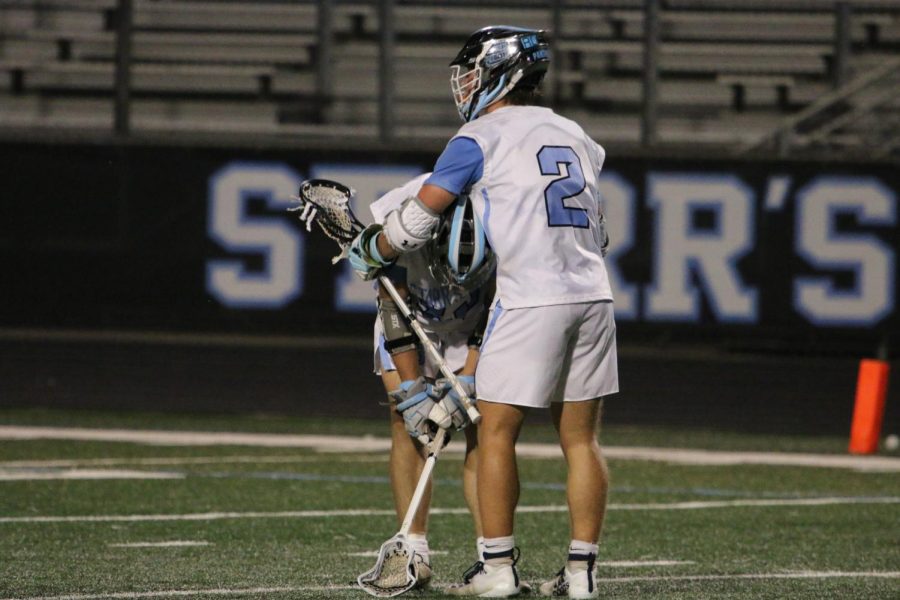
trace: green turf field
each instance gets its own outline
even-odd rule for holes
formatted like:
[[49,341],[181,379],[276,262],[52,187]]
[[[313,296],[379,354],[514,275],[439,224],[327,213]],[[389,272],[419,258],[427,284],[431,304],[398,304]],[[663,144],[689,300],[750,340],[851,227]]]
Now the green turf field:
[[[84,600],[91,598],[368,598],[354,584],[356,576],[373,565],[375,550],[396,531],[384,451],[322,453],[309,448],[250,445],[167,445],[50,439],[14,440],[0,434],[0,599],[29,598]],[[611,458],[613,485],[600,560],[601,598],[900,598],[900,473],[822,467],[685,464]],[[253,417],[220,417],[0,410],[0,425],[276,433],[384,437],[386,425],[376,422]],[[567,541],[563,461],[558,458],[525,458],[519,463],[523,485],[517,524],[521,576],[533,583],[551,575],[561,566]],[[461,455],[452,453],[439,461],[430,534],[437,589],[407,596],[439,599],[441,587],[454,581],[474,559],[474,542],[461,493]],[[612,447],[647,446],[739,451],[816,452],[826,457],[842,455],[847,440],[831,438],[790,438],[644,428],[609,427],[602,442]],[[552,431],[540,425],[528,429],[525,442],[552,442]],[[900,462],[898,454],[878,456]]]

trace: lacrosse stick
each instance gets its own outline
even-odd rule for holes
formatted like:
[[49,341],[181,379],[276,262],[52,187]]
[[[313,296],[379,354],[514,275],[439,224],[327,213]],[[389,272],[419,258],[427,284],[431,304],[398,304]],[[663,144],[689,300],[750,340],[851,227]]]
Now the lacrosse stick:
[[[355,192],[351,189],[337,182],[323,179],[312,179],[301,183],[298,200],[301,205],[287,209],[299,213],[300,220],[304,222],[309,232],[313,222],[317,223],[325,234],[338,243],[341,249],[340,253],[331,260],[335,263],[348,256],[349,247],[358,234],[365,228],[352,212],[350,201]],[[459,396],[471,422],[476,424],[481,420],[481,416],[455,374],[449,367],[392,283],[386,276],[380,276],[376,279],[386,289],[422,344],[432,361],[449,381]]]
[[375,566],[370,570],[360,575],[356,581],[368,594],[379,597],[390,597],[399,595],[413,588],[417,582],[418,572],[414,551],[407,539],[411,525],[422,499],[425,489],[442,448],[447,434],[447,429],[439,429],[434,441],[430,444],[430,450],[400,529],[395,535],[382,544]]
[[[447,436],[447,430],[441,427],[429,447],[429,453],[399,531],[381,546],[375,566],[358,577],[357,582],[368,594],[379,597],[393,597],[411,589],[416,585],[418,570],[414,552],[407,539],[412,522],[421,502],[425,489]],[[310,231],[314,220],[326,235],[337,242],[341,249],[340,253],[332,259],[333,264],[347,257],[350,245],[364,227],[353,213],[349,203],[354,194],[353,190],[337,182],[320,179],[304,181],[300,188],[299,205],[288,210],[301,212],[299,217]],[[458,379],[439,353],[391,281],[386,276],[379,276],[378,281],[388,292],[431,358],[459,395],[469,417],[474,424],[482,419]]]

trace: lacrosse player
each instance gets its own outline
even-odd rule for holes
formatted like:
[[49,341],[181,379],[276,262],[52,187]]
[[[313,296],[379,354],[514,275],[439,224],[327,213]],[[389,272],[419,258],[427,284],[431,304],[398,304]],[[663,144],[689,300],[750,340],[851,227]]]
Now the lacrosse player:
[[602,398],[618,391],[617,358],[611,290],[603,256],[608,241],[599,204],[598,178],[606,153],[577,124],[535,104],[537,90],[549,65],[549,47],[543,31],[491,26],[473,33],[451,64],[451,89],[464,125],[450,141],[420,190],[385,218],[383,227],[368,227],[353,242],[349,255],[359,274],[370,279],[400,256],[426,244],[445,209],[460,194],[468,193],[497,258],[497,288],[476,371],[476,391],[482,420],[478,428],[478,501],[485,540],[484,566],[447,591],[458,596],[507,597],[521,593],[514,534],[514,513],[519,494],[515,444],[528,410],[549,407],[568,467],[567,491],[571,541],[565,566],[539,589],[545,595],[595,599],[598,544],[606,507],[608,476],[597,439]]
[[[495,260],[468,199],[463,197],[448,210],[432,240],[421,249],[405,255],[385,272],[410,305],[428,336],[474,399],[474,376],[480,342],[493,292]],[[460,402],[457,394],[440,374],[438,367],[419,353],[416,337],[386,290],[379,288],[378,317],[375,322],[374,371],[381,377],[391,402],[392,444],[390,458],[390,476],[398,520],[402,520],[413,494],[424,464],[424,450],[441,426],[465,429],[466,445],[463,480],[464,496],[474,519],[479,561],[481,557],[481,531],[476,494],[477,434]],[[426,587],[431,577],[431,565],[426,534],[430,487],[414,518],[408,539],[416,554],[418,587]],[[383,223],[385,216],[418,191],[431,173],[427,173],[384,195],[370,206],[376,223]]]

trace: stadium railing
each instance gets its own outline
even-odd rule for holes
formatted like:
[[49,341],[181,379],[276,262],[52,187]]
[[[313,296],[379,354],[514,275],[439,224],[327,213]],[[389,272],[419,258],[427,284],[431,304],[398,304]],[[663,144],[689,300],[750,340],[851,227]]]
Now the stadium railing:
[[[394,134],[438,142],[459,125],[448,92],[445,67],[466,34],[488,22],[509,21],[511,7],[518,25],[554,28],[555,67],[546,90],[548,101],[561,112],[578,118],[608,144],[639,145],[648,115],[648,89],[653,93],[652,116],[659,126],[654,145],[707,144],[719,149],[738,149],[768,135],[835,86],[887,62],[900,50],[900,5],[884,1],[838,3],[822,0],[743,0],[503,1],[470,2],[390,1],[387,13],[373,0],[245,1],[231,0],[0,0],[0,25],[3,29],[0,61],[0,134],[23,127],[52,131],[94,123],[106,128],[109,117],[91,112],[116,109],[117,16],[126,1],[132,6],[128,108],[132,136],[149,127],[165,129],[167,113],[173,130],[205,132],[235,127],[262,135],[310,132],[320,137],[355,128],[359,136],[389,137]],[[393,103],[386,108],[380,81],[388,75],[379,70],[383,14],[394,34],[390,77]],[[655,1],[659,8],[659,40],[645,39],[645,8]],[[659,54],[654,86],[648,88],[644,58],[648,42]],[[379,116],[389,110],[395,132],[377,131]],[[880,155],[891,156],[897,149],[881,144]],[[323,12],[328,10],[327,30],[321,29]]]

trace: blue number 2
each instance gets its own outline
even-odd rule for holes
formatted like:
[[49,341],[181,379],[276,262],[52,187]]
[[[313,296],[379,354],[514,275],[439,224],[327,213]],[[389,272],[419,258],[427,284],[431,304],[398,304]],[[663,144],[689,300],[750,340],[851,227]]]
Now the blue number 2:
[[542,175],[561,175],[561,163],[567,166],[567,176],[553,180],[544,190],[544,194],[548,220],[548,226],[553,227],[566,227],[589,228],[589,220],[586,209],[566,206],[564,202],[567,198],[571,198],[577,196],[585,190],[585,181],[579,157],[571,147],[563,146],[543,146],[537,155],[538,161]]

